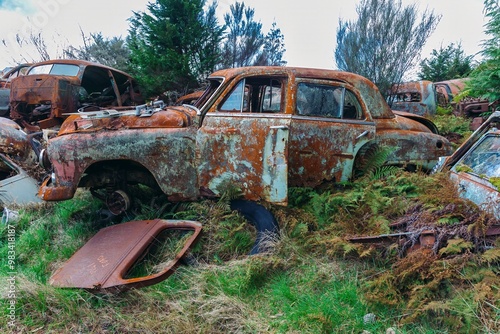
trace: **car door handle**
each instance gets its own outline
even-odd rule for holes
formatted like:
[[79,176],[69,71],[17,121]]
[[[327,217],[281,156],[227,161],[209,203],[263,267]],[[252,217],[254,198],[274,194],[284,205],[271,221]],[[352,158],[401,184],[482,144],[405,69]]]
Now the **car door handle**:
[[356,141],[357,140],[367,135],[369,132],[370,131],[366,130],[365,131],[356,137]]

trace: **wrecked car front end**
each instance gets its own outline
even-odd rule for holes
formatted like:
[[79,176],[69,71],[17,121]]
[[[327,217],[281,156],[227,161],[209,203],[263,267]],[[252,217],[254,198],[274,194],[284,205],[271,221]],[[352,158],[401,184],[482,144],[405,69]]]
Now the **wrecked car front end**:
[[[171,197],[185,199],[194,199],[198,196],[197,177],[195,166],[195,146],[198,115],[195,110],[187,107],[173,107],[162,110],[158,108],[153,112],[115,112],[103,111],[84,113],[70,116],[63,124],[57,137],[51,140],[45,153],[52,164],[52,177],[45,180],[39,191],[41,198],[48,201],[71,199],[78,187],[87,187],[94,191],[105,191],[104,196],[127,196],[122,193],[112,195],[115,189],[126,190],[128,184],[140,183],[154,187],[160,187],[163,192]],[[166,161],[171,163],[167,166],[163,165]]]

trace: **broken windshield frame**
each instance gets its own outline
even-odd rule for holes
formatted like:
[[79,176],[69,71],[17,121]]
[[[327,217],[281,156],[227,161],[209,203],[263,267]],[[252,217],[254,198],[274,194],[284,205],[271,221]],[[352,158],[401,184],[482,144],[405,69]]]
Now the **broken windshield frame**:
[[[464,171],[464,167],[466,172],[471,172],[477,175],[481,176],[485,175],[489,178],[494,177],[500,177],[500,136],[492,134],[486,136],[471,149],[453,168],[454,172]],[[470,168],[470,171],[467,169]]]

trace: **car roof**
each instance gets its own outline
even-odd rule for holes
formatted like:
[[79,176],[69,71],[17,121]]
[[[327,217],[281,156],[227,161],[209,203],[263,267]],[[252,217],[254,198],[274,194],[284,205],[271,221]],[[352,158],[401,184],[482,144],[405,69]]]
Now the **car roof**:
[[347,83],[355,87],[360,93],[365,101],[366,105],[380,111],[379,115],[374,118],[393,118],[394,114],[383,97],[378,88],[375,84],[363,76],[350,72],[336,70],[312,68],[277,66],[247,66],[249,67],[230,68],[217,71],[211,74],[207,79],[224,77],[226,80],[245,75],[281,75],[290,77],[305,78],[329,80]]
[[93,66],[111,70],[112,71],[120,73],[126,76],[130,77],[131,75],[125,72],[109,66],[98,63],[83,60],[71,59],[54,59],[52,60],[43,61],[32,65],[32,67],[39,66],[39,65],[58,64],[71,64],[79,66]]

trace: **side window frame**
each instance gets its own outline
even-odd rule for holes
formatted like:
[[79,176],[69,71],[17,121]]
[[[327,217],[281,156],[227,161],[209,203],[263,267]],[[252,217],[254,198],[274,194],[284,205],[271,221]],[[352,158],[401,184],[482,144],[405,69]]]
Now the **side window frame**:
[[[263,113],[284,113],[284,103],[285,99],[286,81],[286,77],[260,76],[242,78],[235,86],[234,85],[231,91],[219,104],[216,111],[223,112],[240,112]],[[272,98],[276,97],[280,100],[276,103]],[[279,90],[277,94],[273,93],[274,88]]]
[[[329,119],[334,119],[361,120],[363,116],[363,109],[358,97],[353,91],[341,83],[326,81],[305,81],[300,80],[297,85],[297,94],[294,111],[295,110],[295,115],[317,117],[323,117]],[[333,105],[336,107],[330,112],[316,112],[313,110],[308,112],[303,109],[308,107],[306,97],[301,89],[304,85],[308,85],[314,89],[314,86],[321,87],[331,87],[332,92]]]

